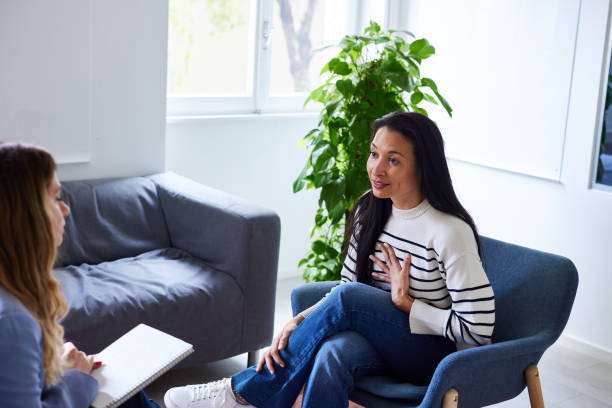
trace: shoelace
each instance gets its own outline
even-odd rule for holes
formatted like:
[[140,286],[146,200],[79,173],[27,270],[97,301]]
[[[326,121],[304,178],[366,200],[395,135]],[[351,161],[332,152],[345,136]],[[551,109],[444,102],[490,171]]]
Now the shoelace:
[[223,389],[224,384],[224,380],[219,380],[211,383],[196,385],[192,386],[193,394],[192,399],[192,403],[203,399],[208,399],[215,398],[218,393]]

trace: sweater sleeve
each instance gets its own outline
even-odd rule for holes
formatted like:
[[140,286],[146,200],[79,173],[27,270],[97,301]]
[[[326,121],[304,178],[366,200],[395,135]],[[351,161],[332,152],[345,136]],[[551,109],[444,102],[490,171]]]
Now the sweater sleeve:
[[414,301],[410,314],[410,327],[412,332],[416,334],[428,334],[444,336],[454,342],[463,344],[476,345],[490,344],[495,322],[495,309],[494,294],[479,258],[470,252],[459,257],[446,267],[442,275],[452,302],[449,309],[441,309],[419,300]]
[[0,316],[0,359],[2,363],[0,367],[0,406],[39,408],[79,408],[89,406],[98,389],[98,383],[94,378],[82,372],[75,370],[65,370],[64,375],[57,384],[45,388],[42,379],[43,362],[40,329],[37,322],[29,316],[18,313],[11,313]]

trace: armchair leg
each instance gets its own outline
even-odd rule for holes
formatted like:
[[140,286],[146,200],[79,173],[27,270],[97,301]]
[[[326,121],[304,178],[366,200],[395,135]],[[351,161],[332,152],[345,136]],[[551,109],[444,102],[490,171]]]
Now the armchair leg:
[[443,400],[442,407],[445,408],[457,408],[458,406],[458,392],[456,389],[452,388],[445,393]]
[[259,351],[257,350],[249,352],[248,351],[247,363],[247,367],[250,367],[257,364],[259,355]]
[[527,385],[531,408],[544,408],[544,404],[541,386],[538,369],[536,365],[531,365],[526,368],[524,373]]

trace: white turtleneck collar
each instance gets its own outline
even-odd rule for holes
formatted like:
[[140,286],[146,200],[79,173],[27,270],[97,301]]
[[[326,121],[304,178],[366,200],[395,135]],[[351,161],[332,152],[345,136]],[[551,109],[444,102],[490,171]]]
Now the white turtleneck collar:
[[431,206],[426,198],[420,204],[415,207],[408,209],[400,209],[393,206],[392,209],[392,215],[404,219],[413,219],[418,217],[425,213]]

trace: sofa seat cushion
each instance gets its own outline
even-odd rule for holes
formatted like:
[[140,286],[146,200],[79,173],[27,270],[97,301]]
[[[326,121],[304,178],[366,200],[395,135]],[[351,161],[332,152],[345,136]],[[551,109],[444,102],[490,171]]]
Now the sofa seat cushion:
[[[165,248],[147,252],[138,256],[92,265],[68,266],[54,270],[60,282],[69,306],[69,311],[61,322],[65,328],[65,338],[87,353],[95,353],[139,323],[144,323],[174,335],[193,344],[210,344],[216,360],[221,355],[235,355],[242,340],[236,333],[241,333],[241,322],[243,318],[243,297],[239,287],[231,276],[212,268],[184,251],[174,248]],[[200,361],[207,350],[196,350]],[[209,333],[214,333],[210,342],[206,342]]]

